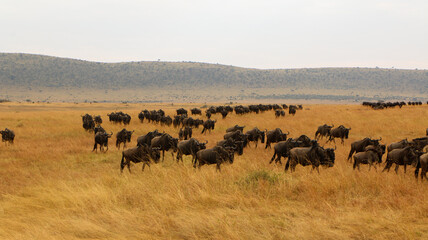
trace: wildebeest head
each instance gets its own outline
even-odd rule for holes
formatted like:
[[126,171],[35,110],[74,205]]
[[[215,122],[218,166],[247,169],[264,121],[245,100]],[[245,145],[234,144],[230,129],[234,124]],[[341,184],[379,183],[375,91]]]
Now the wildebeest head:
[[150,152],[150,156],[155,163],[158,163],[160,160],[161,155],[160,152],[160,148],[151,148]]
[[326,150],[325,148],[326,156],[327,158],[330,163],[329,162],[329,167],[333,167],[335,160],[335,149],[331,148],[327,148]]
[[206,149],[206,144],[209,142],[207,141],[204,143],[198,143],[198,147],[200,151],[201,150]]

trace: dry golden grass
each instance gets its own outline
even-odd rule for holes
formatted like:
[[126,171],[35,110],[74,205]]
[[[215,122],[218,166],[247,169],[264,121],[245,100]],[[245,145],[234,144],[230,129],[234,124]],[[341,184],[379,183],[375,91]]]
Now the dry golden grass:
[[218,115],[216,128],[211,134],[201,135],[199,130],[194,132],[196,138],[209,141],[209,148],[222,138],[226,128],[236,124],[245,124],[247,129],[257,126],[261,129],[278,127],[291,132],[291,138],[305,133],[312,138],[317,127],[325,123],[352,127],[350,137],[343,146],[338,144],[336,165],[332,168],[320,170],[320,174],[310,173],[310,168],[297,167],[294,173],[284,173],[284,166],[268,165],[274,149],[265,150],[260,146],[245,149],[244,155],[236,157],[233,165],[223,164],[221,173],[216,172],[214,166],[205,166],[199,171],[192,168],[189,157],[185,158],[184,164],[177,164],[167,153],[165,162],[155,165],[141,173],[141,164],[132,166],[133,174],[119,172],[121,152],[114,147],[114,136],[107,153],[92,153],[93,135],[82,130],[80,114],[102,114],[106,130],[116,133],[123,127],[109,123],[106,114],[115,110],[122,110],[134,117],[128,129],[135,129],[131,144],[135,145],[137,136],[158,128],[177,136],[177,129],[139,122],[136,116],[141,109],[157,109],[161,107],[171,116],[178,105],[104,104],[27,104],[5,103],[0,105],[0,128],[14,129],[17,136],[13,146],[0,145],[0,239],[240,239],[428,239],[428,183],[415,182],[412,167],[405,175],[401,167],[398,176],[394,172],[368,171],[368,167],[363,165],[360,172],[352,170],[352,165],[346,161],[351,142],[366,137],[383,137],[385,143],[403,139],[423,136],[428,125],[428,106],[408,107],[376,111],[356,105],[309,105],[295,116],[275,119],[273,112],[240,116],[232,115],[223,120]]

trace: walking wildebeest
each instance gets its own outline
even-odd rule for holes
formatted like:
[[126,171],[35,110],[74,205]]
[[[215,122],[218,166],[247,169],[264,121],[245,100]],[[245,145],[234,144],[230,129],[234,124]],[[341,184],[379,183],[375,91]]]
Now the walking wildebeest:
[[192,138],[192,128],[187,126],[185,128],[184,126],[184,131],[182,127],[179,131],[179,140],[187,140],[191,138]]
[[165,151],[169,151],[170,149],[174,150],[170,153],[172,154],[172,158],[174,159],[174,152],[178,151],[177,150],[178,139],[176,138],[174,138],[170,135],[166,133],[164,133],[160,136],[154,137],[151,141],[151,145],[149,145],[153,148],[159,148],[162,152],[162,161],[164,161],[164,159]]
[[203,124],[203,128],[204,127],[201,133],[204,133],[204,131],[206,135],[206,131],[207,129],[210,133],[212,129],[213,131],[215,127],[215,122],[216,124],[217,120],[211,120],[210,119],[206,120]]
[[130,142],[132,134],[135,131],[127,131],[124,127],[122,130],[117,133],[116,138],[116,146],[119,150],[120,148],[120,144],[123,143],[123,150],[126,146],[126,142]]
[[137,138],[137,146],[143,145],[144,144],[148,146],[152,145],[151,144],[151,140],[155,137],[162,135],[162,133],[159,133],[158,130],[154,130],[156,131],[148,132],[146,135],[140,136]]
[[290,150],[289,157],[285,167],[285,172],[290,167],[291,172],[295,171],[295,167],[299,164],[305,166],[312,165],[312,171],[315,167],[319,174],[319,165],[321,165],[329,167],[333,167],[335,159],[334,149],[330,148],[324,149],[318,145],[318,143],[314,140],[311,147],[300,147],[294,148]]
[[153,148],[151,148],[146,145],[139,145],[141,146],[131,148],[126,150],[122,152],[121,167],[121,173],[122,173],[125,166],[127,166],[130,173],[131,173],[130,166],[130,162],[136,163],[143,162],[142,171],[144,171],[145,165],[146,165],[150,167],[150,159],[151,159],[156,163],[158,163],[160,158],[160,154],[159,149]]
[[344,144],[344,139],[348,139],[349,132],[351,129],[352,128],[347,128],[342,125],[338,126],[340,127],[335,128],[330,131],[329,140],[328,138],[327,142],[333,141],[335,144],[335,142],[334,138],[339,138],[341,139],[341,143]]
[[275,158],[275,162],[275,163],[279,163],[282,164],[281,160],[281,156],[282,157],[286,158],[289,157],[289,151],[294,148],[297,147],[303,147],[302,144],[302,142],[297,141],[294,139],[290,138],[285,141],[281,141],[274,145],[274,154],[271,159],[269,163],[270,164],[272,163]]
[[255,142],[255,147],[257,148],[259,138],[263,144],[265,141],[265,132],[260,130],[256,127],[251,130],[247,131],[245,134],[247,137],[248,145],[251,142]]
[[428,153],[425,153],[420,156],[417,164],[415,172],[415,177],[418,178],[419,168],[421,168],[421,180],[423,180],[424,176],[426,180],[428,180],[427,176],[428,168]]
[[2,142],[5,142],[5,144],[10,143],[8,144],[13,144],[15,136],[15,135],[14,131],[11,130],[7,128],[5,128],[5,130],[0,131],[0,133],[2,136]]
[[113,135],[113,132],[110,134],[103,132],[97,132],[99,133],[95,134],[95,140],[94,147],[92,151],[97,151],[97,145],[100,145],[100,151],[101,153],[104,149],[105,146],[107,148],[106,151],[108,151],[108,139]]
[[193,108],[192,110],[191,108],[191,114],[194,115],[202,115],[202,114],[201,110],[197,108]]
[[212,164],[216,164],[216,170],[221,171],[220,165],[224,162],[229,161],[232,165],[234,158],[234,154],[228,150],[220,146],[216,146],[210,149],[204,149],[197,152],[197,156],[195,161],[194,163],[194,167],[196,167],[196,163],[199,162],[198,168],[199,168],[203,165],[207,164],[208,165]]
[[241,132],[243,132],[243,129],[246,127],[244,126],[235,125],[235,126],[227,128],[226,130],[227,134],[229,132],[234,132],[238,130]]
[[382,149],[380,145],[376,146],[372,145],[370,145],[365,148],[365,151],[361,152],[358,152],[353,156],[354,160],[353,169],[358,168],[360,171],[359,164],[369,164],[369,172],[370,170],[372,165],[377,170],[376,166],[372,164],[375,163],[379,163],[379,165],[382,161],[381,157],[382,155]]
[[284,134],[280,128],[275,128],[277,129],[271,130],[266,132],[266,144],[265,149],[269,147],[271,147],[271,143],[275,143],[277,142],[284,141],[287,139],[287,135],[290,133]]
[[325,137],[329,137],[331,129],[335,126],[334,125],[330,126],[326,124],[323,125],[318,127],[318,128],[315,134],[315,140],[319,140],[321,138]]
[[404,165],[404,171],[406,174],[406,166],[411,164],[416,166],[417,162],[418,156],[415,151],[414,147],[409,146],[402,149],[395,149],[390,152],[388,152],[386,161],[386,165],[382,172],[386,170],[389,172],[390,168],[394,162],[396,164],[395,171],[397,173],[398,173],[398,169],[400,165]]
[[196,154],[199,150],[206,149],[206,145],[208,142],[207,140],[206,143],[201,143],[197,140],[195,138],[191,138],[188,140],[180,141],[177,146],[178,150],[176,158],[178,163],[181,158],[182,163],[183,161],[183,155],[192,155],[192,165],[196,159]]
[[377,139],[364,138],[364,139],[351,143],[351,148],[350,152],[348,156],[348,161],[351,161],[352,156],[354,153],[363,152],[364,152],[366,147],[370,145],[374,145],[375,146],[379,145],[379,141],[383,140],[381,139],[383,138]]
[[94,128],[94,134],[97,134],[99,132],[104,132],[105,133],[106,132],[104,128],[100,125],[99,125],[95,127]]
[[411,139],[413,140],[408,144],[410,145],[414,147],[415,147],[416,150],[421,151],[425,148],[424,147],[428,145],[428,137],[422,137],[420,138]]
[[232,138],[229,138],[224,140],[218,141],[216,145],[219,146],[220,146],[226,149],[233,149],[234,151],[235,152],[239,154],[237,155],[241,155],[243,154],[244,142],[243,140],[236,140]]
[[387,148],[388,152],[389,152],[395,149],[401,149],[406,147],[409,146],[409,143],[407,139],[404,139],[398,142],[394,142],[389,145],[388,146]]

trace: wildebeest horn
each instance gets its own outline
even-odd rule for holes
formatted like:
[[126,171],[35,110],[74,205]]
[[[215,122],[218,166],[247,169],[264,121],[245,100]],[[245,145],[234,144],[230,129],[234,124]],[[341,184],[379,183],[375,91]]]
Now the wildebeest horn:
[[291,134],[290,133],[288,130],[287,133],[288,131],[287,135]]
[[382,137],[380,137],[379,141],[383,140],[382,139]]

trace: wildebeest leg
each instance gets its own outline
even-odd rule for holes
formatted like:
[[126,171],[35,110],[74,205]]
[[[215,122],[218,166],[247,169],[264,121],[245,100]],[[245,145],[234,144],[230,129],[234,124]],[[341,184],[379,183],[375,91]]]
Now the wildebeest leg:
[[398,174],[399,165],[397,163],[395,169],[396,174]]
[[164,160],[165,150],[162,150],[162,163]]
[[[271,164],[275,158],[275,157],[277,153],[276,151],[275,151],[273,156],[270,161],[269,164]],[[276,162],[276,161],[275,160],[275,162]]]
[[341,140],[342,145],[344,145],[344,139],[342,137]]
[[384,169],[381,171],[383,172],[387,170],[389,172],[390,167],[392,166],[392,162],[391,162],[387,160],[387,162]]
[[150,165],[149,162],[143,162],[142,170],[143,172],[146,164],[150,169]]
[[220,163],[217,163],[216,170],[217,172],[217,169],[220,173],[221,172]]
[[130,161],[127,161],[127,167],[129,171],[129,173],[131,173],[130,166]]
[[282,165],[281,159],[281,155],[279,154],[278,153],[277,158],[275,161],[276,164],[279,162],[280,165]]
[[406,168],[407,164],[404,164],[404,173],[406,173]]
[[97,152],[97,142],[96,144],[95,142],[94,147],[92,151],[92,152],[95,151]]
[[123,169],[125,165],[125,161],[124,160],[125,158],[122,152],[122,157],[120,166],[121,168],[121,173],[123,173]]
[[172,153],[172,159],[174,159],[174,152],[172,150],[171,155]]

